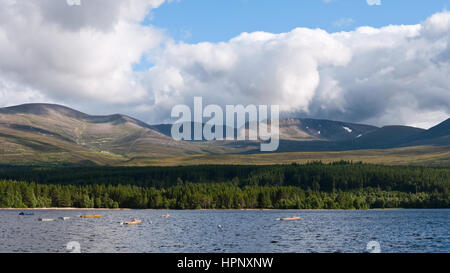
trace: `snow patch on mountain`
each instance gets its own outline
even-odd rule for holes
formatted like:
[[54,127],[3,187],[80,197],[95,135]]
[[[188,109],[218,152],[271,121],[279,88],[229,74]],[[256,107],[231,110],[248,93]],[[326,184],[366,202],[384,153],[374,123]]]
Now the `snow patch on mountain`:
[[347,131],[348,133],[352,133],[353,130],[347,127],[343,126],[343,129]]

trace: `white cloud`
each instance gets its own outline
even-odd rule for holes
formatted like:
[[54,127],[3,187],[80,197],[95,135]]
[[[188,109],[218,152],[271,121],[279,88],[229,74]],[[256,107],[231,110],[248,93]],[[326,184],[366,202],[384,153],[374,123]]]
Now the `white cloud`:
[[[7,82],[13,81],[36,93],[40,93],[50,101],[66,101],[80,102],[88,100],[99,100],[105,103],[130,103],[147,98],[147,90],[137,80],[132,68],[133,63],[139,62],[141,58],[157,49],[161,43],[167,40],[162,31],[151,27],[146,27],[138,24],[150,10],[160,5],[163,0],[109,0],[83,1],[81,6],[68,6],[65,1],[44,0],[26,1],[19,0],[15,1],[10,0],[0,11],[0,80]],[[16,92],[3,88],[3,93],[10,92],[12,98]]]
[[389,26],[382,28],[362,27],[350,32],[327,33],[323,30],[299,28],[288,33],[276,34],[262,32],[245,33],[224,43],[172,44],[159,56],[155,66],[144,75],[155,99],[155,112],[168,116],[168,106],[178,103],[192,103],[193,96],[202,95],[208,103],[223,104],[280,104],[282,110],[302,115],[359,122],[367,122],[378,125],[395,124],[427,124],[431,126],[450,114],[450,68],[449,29],[446,18],[450,18],[450,13],[439,13],[419,25],[399,26]]
[[[433,15],[422,24],[379,28],[362,27],[350,32],[328,33],[319,29],[297,28],[287,33],[275,34],[263,32],[244,33],[226,42],[189,44],[181,42],[176,43],[160,29],[139,24],[149,12],[161,4],[163,0],[110,0],[82,1],[82,6],[52,5],[53,0],[8,0],[0,11],[0,96],[3,106],[20,103],[49,101],[63,103],[90,113],[128,113],[149,122],[167,121],[172,107],[177,103],[192,104],[194,96],[204,96],[204,104],[279,104],[285,112],[316,117],[377,124],[409,124],[425,126],[434,124],[449,116],[450,108],[450,12],[444,12]],[[150,58],[153,67],[146,71],[133,71],[132,66],[143,58]]]
[[244,33],[226,43],[203,43],[192,45],[182,43],[169,45],[153,68],[145,74],[154,96],[158,108],[162,105],[191,102],[194,96],[203,96],[206,102],[220,104],[228,103],[255,104],[279,104],[283,111],[300,110],[307,111],[308,107],[320,82],[319,67],[346,65],[351,58],[351,54],[348,48],[324,31],[299,28],[288,33],[274,34],[260,32],[252,33]]
[[371,6],[376,5],[380,5],[382,4],[381,0],[367,0],[367,4]]

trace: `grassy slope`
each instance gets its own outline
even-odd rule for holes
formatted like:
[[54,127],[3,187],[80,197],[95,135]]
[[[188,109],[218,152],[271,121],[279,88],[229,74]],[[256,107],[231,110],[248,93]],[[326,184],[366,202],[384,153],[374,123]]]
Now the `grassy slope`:
[[125,159],[119,155],[109,154],[94,151],[84,147],[68,142],[59,139],[46,136],[42,136],[38,137],[34,134],[23,132],[19,138],[17,135],[8,135],[8,130],[2,130],[3,135],[0,136],[0,164],[50,164],[73,163],[90,163],[102,165],[115,164],[123,161]]
[[314,161],[332,162],[341,160],[354,161],[362,161],[368,163],[373,163],[391,165],[415,165],[438,166],[450,166],[450,146],[442,146],[438,147],[430,146],[421,146],[419,147],[413,147],[393,149],[377,150],[364,150],[337,152],[304,152],[282,153],[242,155],[233,155],[229,154],[223,155],[198,155],[181,157],[163,158],[158,160],[152,159],[141,159],[128,161],[125,165],[134,166],[152,165],[165,166],[188,165],[219,164],[261,165],[280,164],[286,164],[294,162],[303,163]]
[[237,148],[231,149],[225,145],[214,145],[210,143],[188,143],[191,147],[192,154],[185,150],[186,143],[170,146],[163,145],[161,141],[155,143],[151,135],[134,140],[128,140],[125,146],[131,148],[127,151],[120,151],[120,144],[115,147],[114,142],[108,145],[107,150],[112,150],[114,153],[105,153],[91,147],[92,140],[88,140],[91,145],[80,146],[75,142],[66,141],[63,139],[43,134],[36,134],[35,132],[17,131],[3,126],[0,136],[0,164],[55,164],[70,163],[108,165],[123,165],[132,166],[155,165],[170,166],[179,165],[216,164],[255,164],[260,165],[289,163],[296,162],[301,163],[319,160],[326,162],[342,160],[355,161],[393,165],[404,165],[408,164],[440,166],[450,166],[450,146],[426,146],[379,150],[364,150],[333,152],[304,152],[257,154],[225,154],[231,150],[243,152],[246,148]]
[[225,145],[213,145],[205,143],[176,142],[170,138],[153,130],[147,128],[138,121],[128,117],[119,115],[105,116],[89,116],[70,109],[61,109],[57,106],[47,105],[22,106],[30,113],[23,113],[7,109],[0,109],[0,164],[56,164],[67,163],[113,165],[135,158],[154,158],[180,156],[208,153],[231,153],[247,151],[247,148],[236,148]]

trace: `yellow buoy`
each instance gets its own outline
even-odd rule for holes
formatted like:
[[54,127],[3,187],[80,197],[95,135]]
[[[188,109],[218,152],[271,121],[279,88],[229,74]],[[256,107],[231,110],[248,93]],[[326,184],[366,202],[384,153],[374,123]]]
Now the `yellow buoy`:
[[82,218],[100,218],[103,216],[99,215],[88,215],[84,216],[79,216]]
[[128,221],[123,223],[123,224],[128,225],[138,225],[142,223],[142,221],[140,220],[133,219],[132,221]]
[[299,217],[289,217],[287,218],[280,218],[280,220],[285,221],[294,221],[302,219]]

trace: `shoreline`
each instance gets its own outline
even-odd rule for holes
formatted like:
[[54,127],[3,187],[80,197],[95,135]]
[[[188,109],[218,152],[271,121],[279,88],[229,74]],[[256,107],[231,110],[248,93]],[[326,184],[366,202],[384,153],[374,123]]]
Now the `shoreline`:
[[50,208],[0,208],[0,212],[2,210],[42,210],[105,210],[103,211],[110,210],[132,210],[134,209],[120,208],[116,209],[102,208],[77,208],[69,207],[71,208],[63,207],[60,208],[56,207],[52,207]]
[[64,207],[60,208],[56,207],[49,208],[0,208],[0,211],[28,211],[32,210],[39,211],[64,210],[75,211],[108,211],[139,210],[143,211],[147,210],[162,211],[356,211],[376,211],[399,210],[416,210],[421,209],[425,210],[444,209],[450,209],[448,208],[389,208],[381,209],[383,208],[371,209],[363,209],[359,210],[355,209],[189,209],[185,210],[169,209],[141,209],[119,208],[115,209],[107,208],[82,208]]

